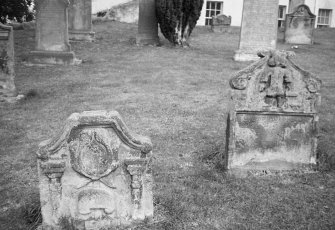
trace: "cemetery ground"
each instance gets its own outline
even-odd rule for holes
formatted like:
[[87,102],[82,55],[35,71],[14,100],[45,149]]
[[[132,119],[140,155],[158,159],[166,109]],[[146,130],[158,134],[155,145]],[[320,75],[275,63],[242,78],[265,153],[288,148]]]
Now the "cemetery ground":
[[301,45],[295,50],[279,41],[278,48],[296,51],[294,61],[307,70],[317,74],[323,82],[320,115],[320,132],[318,152],[320,158],[319,172],[303,174],[298,172],[284,173],[264,172],[260,175],[252,175],[242,178],[224,173],[221,157],[225,150],[225,133],[229,96],[229,79],[232,74],[250,64],[233,62],[232,58],[238,45],[238,32],[213,34],[208,28],[200,27],[193,31],[190,48],[173,48],[161,35],[162,47],[139,47],[135,45],[136,25],[113,22],[100,22],[94,25],[96,43],[75,42],[71,45],[77,57],[83,60],[82,65],[72,66],[27,67],[23,65],[28,53],[34,46],[34,30],[15,31],[16,73],[16,86],[19,92],[28,95],[25,101],[11,105],[3,105],[0,109],[0,230],[35,229],[39,220],[39,196],[36,159],[35,154],[41,141],[53,137],[71,113],[87,110],[117,110],[133,132],[150,137],[154,145],[153,154],[154,197],[155,213],[154,220],[135,229],[295,229],[335,229],[335,117],[335,39],[335,29],[316,30],[315,45]]

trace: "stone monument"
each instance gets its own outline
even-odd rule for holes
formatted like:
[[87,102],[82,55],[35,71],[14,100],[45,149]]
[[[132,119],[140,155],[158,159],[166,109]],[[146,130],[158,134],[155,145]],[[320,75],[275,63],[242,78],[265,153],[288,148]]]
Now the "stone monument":
[[94,41],[94,37],[95,33],[92,30],[92,0],[70,0],[70,5],[68,10],[69,18],[69,37],[71,40],[75,40]]
[[62,131],[53,138],[41,143],[37,154],[41,205],[43,222],[40,228],[44,230],[63,229],[89,230],[116,229],[130,227],[145,220],[150,220],[153,214],[152,179],[151,165],[152,145],[149,138],[131,133],[120,116],[116,111],[87,111],[82,113],[74,113],[68,118]]
[[156,15],[155,0],[139,0],[139,15],[138,28],[138,32],[136,38],[136,43],[139,45],[158,45],[159,43],[158,30],[158,25],[156,17]]
[[212,23],[211,28],[213,32],[228,32],[229,29],[231,24],[231,16],[227,16],[223,14],[218,14],[220,15],[213,16],[212,19]]
[[35,38],[36,42],[35,46],[35,50],[30,52],[29,60],[27,64],[64,64],[71,65],[76,63],[75,55],[71,50],[68,37],[68,18],[67,9],[69,5],[69,0],[38,0],[35,2],[37,11],[36,16],[36,33]]
[[278,17],[278,0],[244,0],[242,18],[240,37],[239,46],[239,50],[235,52],[234,61],[248,61],[257,60],[260,58],[255,54],[261,50],[270,50],[276,48],[277,35]]
[[10,26],[6,26],[0,23],[0,102],[15,102],[17,94],[16,95],[16,90],[14,82],[15,77],[14,64],[14,47],[13,28]]
[[316,15],[312,14],[308,6],[306,5],[301,5],[297,7],[296,7],[294,12],[291,13],[286,15],[285,38],[285,43],[296,44],[313,44],[314,40],[313,35],[315,24]]
[[248,67],[234,74],[230,81],[232,97],[232,107],[228,116],[227,133],[227,154],[225,158],[227,168],[232,172],[237,171],[270,170],[310,170],[316,163],[316,156],[318,125],[318,107],[321,101],[319,93],[321,82],[316,76],[300,68],[289,59],[293,56],[294,52],[274,51],[259,53],[261,59]]

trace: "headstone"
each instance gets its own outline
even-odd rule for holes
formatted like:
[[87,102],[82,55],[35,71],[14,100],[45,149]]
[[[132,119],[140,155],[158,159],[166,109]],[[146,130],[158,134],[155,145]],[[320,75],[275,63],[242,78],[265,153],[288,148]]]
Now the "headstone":
[[68,18],[67,9],[69,5],[69,0],[37,0],[36,3],[37,12],[36,17],[36,33],[35,38],[36,42],[35,46],[35,50],[30,52],[28,64],[64,64],[71,65],[76,63],[75,55],[71,50],[68,37]]
[[294,12],[299,5],[305,4],[305,0],[290,0],[289,3],[288,13],[290,13]]
[[259,59],[256,53],[261,50],[270,50],[276,48],[277,35],[278,17],[278,0],[244,0],[242,18],[239,46],[239,50],[235,52],[234,61],[250,61]]
[[316,76],[300,68],[288,58],[295,53],[289,52],[270,51],[266,53],[258,54],[263,58],[235,74],[230,81],[232,97],[232,107],[228,118],[226,163],[229,170],[242,172],[257,170],[310,170],[316,163],[317,134],[318,130],[318,107],[321,101],[319,93],[321,82]]
[[95,33],[92,30],[92,0],[70,0],[70,4],[68,12],[69,16],[69,37],[71,40],[75,40],[94,41],[94,37]]
[[313,34],[315,23],[316,15],[312,14],[308,6],[306,5],[301,5],[297,7],[296,7],[294,12],[286,15],[285,37],[285,41],[286,43],[295,44],[313,44],[314,41]]
[[0,102],[14,102],[16,98],[16,90],[14,82],[15,77],[14,64],[14,47],[13,28],[10,26],[6,26],[0,23]]
[[139,45],[158,45],[159,43],[158,32],[158,25],[156,17],[156,15],[155,0],[139,0],[139,15],[138,28],[138,32],[136,38],[136,43]]
[[229,29],[231,24],[231,16],[227,16],[223,14],[218,14],[220,15],[213,16],[212,19],[212,23],[211,28],[213,32],[228,32]]
[[37,152],[40,194],[42,215],[42,229],[73,229],[82,230],[123,229],[151,219],[153,215],[152,178],[151,165],[152,145],[149,138],[134,134],[129,130],[118,113],[114,111],[109,112],[103,111],[87,111],[82,113],[74,113],[68,118],[62,131],[55,137],[41,143]]

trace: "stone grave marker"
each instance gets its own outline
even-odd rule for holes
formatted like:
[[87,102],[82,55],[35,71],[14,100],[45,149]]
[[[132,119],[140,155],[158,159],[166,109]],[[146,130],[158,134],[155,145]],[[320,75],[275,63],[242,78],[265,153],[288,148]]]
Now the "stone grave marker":
[[231,16],[227,16],[223,14],[218,14],[220,15],[213,16],[212,19],[212,23],[211,28],[213,32],[228,32],[231,24]]
[[153,215],[152,178],[151,165],[152,145],[149,138],[134,134],[129,130],[118,113],[114,111],[109,112],[103,111],[86,111],[82,113],[75,113],[70,116],[61,132],[53,138],[41,143],[37,152],[40,194],[42,214],[42,229],[68,229],[89,230],[112,229],[129,227],[150,219]]
[[235,51],[234,61],[248,61],[257,60],[260,58],[255,54],[261,50],[268,50],[275,49],[277,40],[278,12],[278,0],[244,0],[242,18],[240,37],[239,46],[239,50]]
[[285,37],[285,41],[286,43],[295,44],[313,44],[314,41],[313,34],[315,23],[316,15],[312,14],[308,6],[306,5],[301,5],[297,7],[296,7],[294,12],[291,13],[286,15]]
[[36,3],[37,12],[36,17],[36,21],[35,50],[30,52],[29,60],[27,64],[64,64],[71,65],[76,63],[75,55],[71,50],[68,37],[68,18],[67,9],[69,5],[69,0],[37,0]]
[[92,0],[70,0],[70,5],[68,10],[69,18],[69,37],[71,40],[75,40],[94,41],[94,37],[95,33],[92,30]]
[[15,102],[17,94],[16,95],[16,90],[14,82],[15,77],[14,64],[14,46],[13,29],[11,26],[7,26],[0,23],[0,102]]
[[158,25],[156,17],[156,15],[155,0],[139,0],[139,15],[138,28],[138,32],[136,38],[136,43],[139,45],[158,45],[159,43],[158,30]]
[[290,52],[273,51],[275,50],[259,54],[261,59],[244,69],[234,74],[230,81],[232,100],[232,107],[228,118],[227,131],[227,154],[225,158],[227,167],[230,171],[269,170],[308,170],[316,164],[316,156],[318,125],[318,108],[321,99],[319,92],[321,81],[314,75],[302,69],[292,62],[289,57],[294,54]]

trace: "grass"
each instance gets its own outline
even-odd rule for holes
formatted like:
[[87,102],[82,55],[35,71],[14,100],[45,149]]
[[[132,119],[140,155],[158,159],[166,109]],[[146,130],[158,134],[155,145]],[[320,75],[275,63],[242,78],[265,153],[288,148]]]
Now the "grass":
[[[34,229],[39,218],[39,194],[35,152],[40,142],[53,136],[71,113],[87,110],[118,110],[130,129],[139,134],[150,136],[154,145],[153,169],[155,182],[154,189],[155,217],[153,222],[137,227],[138,230],[149,229],[297,229],[335,229],[335,223],[335,165],[335,154],[333,146],[335,139],[335,93],[334,65],[335,57],[335,29],[316,30],[316,45],[303,45],[293,50],[297,54],[295,60],[302,67],[317,74],[323,82],[321,93],[319,153],[320,158],[319,173],[303,174],[295,173],[254,176],[236,178],[223,172],[220,163],[225,141],[225,125],[228,101],[229,79],[233,72],[245,67],[250,63],[239,63],[232,60],[233,55],[238,46],[238,32],[215,34],[202,27],[197,28],[192,35],[191,48],[175,48],[163,39],[160,47],[138,47],[134,43],[137,30],[136,25],[113,22],[104,22],[93,25],[97,38],[95,43],[72,42],[72,47],[78,58],[83,59],[83,64],[76,66],[27,67],[21,63],[28,58],[27,53],[34,48],[34,30],[15,31],[16,73],[16,85],[19,92],[27,94],[27,100],[13,105],[1,105],[0,114],[0,230]],[[290,46],[279,41],[278,48],[291,50]]]

